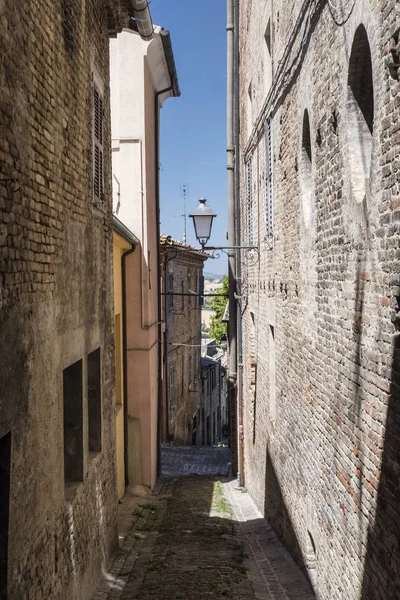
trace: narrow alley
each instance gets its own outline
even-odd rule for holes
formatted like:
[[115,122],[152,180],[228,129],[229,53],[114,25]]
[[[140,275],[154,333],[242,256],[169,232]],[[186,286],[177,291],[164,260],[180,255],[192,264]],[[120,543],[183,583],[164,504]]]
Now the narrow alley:
[[[163,475],[148,498],[138,498],[127,494],[121,506],[119,524],[121,548],[110,570],[105,575],[92,600],[134,600],[197,600],[201,598],[233,598],[237,600],[311,600],[314,596],[306,579],[277,539],[273,531],[262,517],[245,490],[238,489],[236,479],[227,476],[229,454],[226,448],[203,448],[163,447]],[[196,476],[200,466],[205,475]]]

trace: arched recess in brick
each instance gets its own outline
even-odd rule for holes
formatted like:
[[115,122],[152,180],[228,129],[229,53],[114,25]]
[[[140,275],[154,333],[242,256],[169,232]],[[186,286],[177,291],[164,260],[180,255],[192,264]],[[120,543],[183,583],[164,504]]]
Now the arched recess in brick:
[[350,56],[347,87],[347,117],[348,139],[348,155],[351,183],[353,194],[357,202],[362,202],[368,190],[371,164],[374,120],[374,104],[373,81],[371,54],[367,33],[363,25],[359,25],[355,33]]
[[303,113],[302,134],[301,159],[300,162],[300,179],[303,215],[305,226],[308,228],[310,222],[311,212],[311,202],[313,190],[312,158],[311,133],[309,113],[306,108]]

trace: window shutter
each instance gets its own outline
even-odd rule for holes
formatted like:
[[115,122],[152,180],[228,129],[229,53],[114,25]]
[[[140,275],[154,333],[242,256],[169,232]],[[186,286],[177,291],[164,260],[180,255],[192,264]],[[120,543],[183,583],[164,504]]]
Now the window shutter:
[[273,235],[273,199],[272,176],[272,125],[271,120],[268,120],[265,129],[265,158],[266,162],[265,166],[266,180],[266,233],[269,238]]
[[104,201],[104,157],[103,142],[104,116],[103,97],[95,83],[93,89],[93,136],[94,154],[93,177],[93,200],[95,204],[102,204]]

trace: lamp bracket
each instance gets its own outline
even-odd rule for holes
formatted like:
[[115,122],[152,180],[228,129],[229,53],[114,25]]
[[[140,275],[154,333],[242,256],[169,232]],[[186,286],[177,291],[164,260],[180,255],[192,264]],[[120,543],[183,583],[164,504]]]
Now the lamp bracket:
[[206,251],[211,253],[211,258],[220,258],[221,252],[229,256],[231,251],[244,251],[250,266],[257,264],[260,258],[259,246],[234,246],[228,246],[224,247],[218,246],[202,246],[202,250]]

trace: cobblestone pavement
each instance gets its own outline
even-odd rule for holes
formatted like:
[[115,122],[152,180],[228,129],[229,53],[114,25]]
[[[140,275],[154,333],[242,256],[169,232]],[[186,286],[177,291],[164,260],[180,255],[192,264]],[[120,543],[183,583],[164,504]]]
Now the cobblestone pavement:
[[248,493],[239,490],[236,486],[236,480],[223,483],[224,494],[232,508],[232,518],[234,522],[238,540],[244,544],[248,557],[245,562],[255,595],[256,600],[314,600],[315,596],[308,582],[289,554],[281,544],[272,529],[255,506]]
[[158,482],[153,494],[145,499],[135,499],[133,511],[128,499],[124,503],[122,523],[123,537],[122,547],[109,571],[105,576],[92,600],[200,600],[204,598],[247,600],[311,600],[315,598],[306,580],[255,507],[248,494],[236,488],[236,481],[207,476],[197,477],[163,478]]
[[162,475],[166,477],[175,477],[191,475],[224,475],[229,475],[231,456],[229,448],[198,447],[194,446],[176,446],[162,445]]

